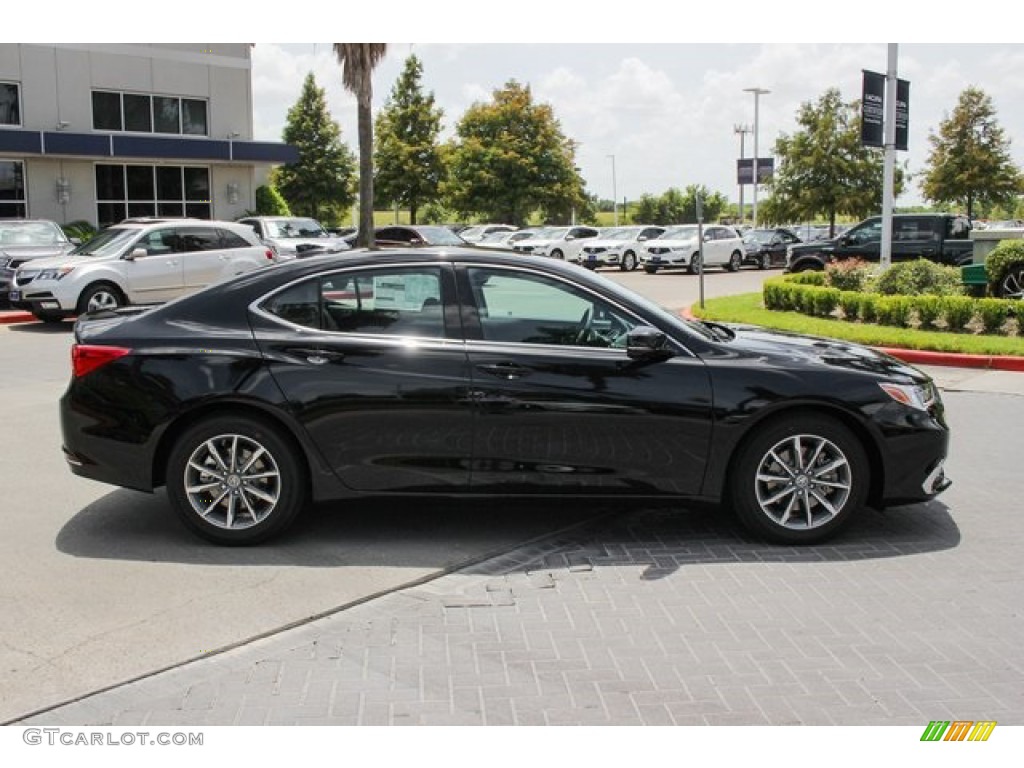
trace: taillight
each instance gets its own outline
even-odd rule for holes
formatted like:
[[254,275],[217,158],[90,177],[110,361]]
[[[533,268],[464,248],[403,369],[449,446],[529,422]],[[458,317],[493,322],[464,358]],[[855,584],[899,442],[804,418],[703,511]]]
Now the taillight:
[[265,252],[265,257],[269,260],[274,261],[275,259],[275,253],[272,249],[267,249]]
[[121,347],[75,344],[72,347],[72,371],[75,378],[81,377],[106,364],[131,353],[131,349]]

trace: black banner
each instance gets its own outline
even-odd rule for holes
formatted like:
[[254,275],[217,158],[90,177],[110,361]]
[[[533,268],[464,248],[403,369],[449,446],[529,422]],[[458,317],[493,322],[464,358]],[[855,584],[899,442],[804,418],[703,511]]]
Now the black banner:
[[[754,158],[746,158],[737,161],[737,183],[743,185],[754,184]],[[767,184],[773,182],[774,168],[774,158],[760,158],[758,162],[758,184]]]
[[862,105],[861,120],[861,140],[863,146],[884,147],[884,111],[885,75],[869,71],[863,69]]
[[897,79],[895,127],[895,149],[906,151],[908,147],[909,121],[909,81]]

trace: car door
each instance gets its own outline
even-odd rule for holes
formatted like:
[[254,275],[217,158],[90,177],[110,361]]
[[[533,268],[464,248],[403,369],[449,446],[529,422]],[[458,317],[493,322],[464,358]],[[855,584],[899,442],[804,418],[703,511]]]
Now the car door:
[[228,249],[224,248],[218,230],[212,226],[179,227],[182,245],[183,277],[183,293],[190,293],[218,281],[231,272],[229,268],[230,260]]
[[334,473],[347,487],[364,492],[449,492],[464,489],[469,480],[473,414],[469,398],[469,377],[450,268],[439,265],[393,265],[347,269],[306,279],[269,296],[252,314],[252,328],[269,368],[294,413]]
[[727,263],[732,250],[732,244],[729,233],[722,227],[713,226],[705,229],[704,258],[705,264],[712,265],[723,265]]
[[875,217],[864,222],[851,229],[838,238],[835,248],[835,254],[837,258],[858,258],[870,261],[878,261],[880,256],[880,247],[882,224],[881,217]]
[[145,233],[129,247],[125,255],[118,264],[124,279],[129,301],[134,304],[149,304],[166,302],[180,295],[184,285],[182,245],[181,237],[175,226],[154,228]]
[[632,311],[558,278],[525,268],[469,266],[459,272],[460,298],[469,305],[464,319],[476,417],[471,484],[473,492],[655,495],[699,493],[704,474],[711,429],[711,396],[709,378],[701,361],[682,350],[672,360],[642,365],[629,359],[624,347],[626,331],[645,323]]

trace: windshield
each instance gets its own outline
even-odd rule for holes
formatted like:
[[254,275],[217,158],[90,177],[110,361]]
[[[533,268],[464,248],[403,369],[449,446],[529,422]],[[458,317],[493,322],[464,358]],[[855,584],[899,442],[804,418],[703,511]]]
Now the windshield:
[[424,226],[417,229],[420,236],[428,243],[432,245],[465,245],[466,241],[447,227],[439,226]]
[[770,244],[775,234],[775,230],[754,230],[747,233],[744,237],[745,240],[765,244]]
[[635,239],[640,229],[632,228],[616,228],[601,233],[599,237],[606,240],[630,240]]
[[482,237],[482,242],[503,242],[506,240],[510,239],[511,233],[505,232],[493,232]]
[[325,237],[330,236],[318,222],[312,219],[297,218],[282,220],[269,220],[265,222],[268,237],[286,239]]
[[75,255],[104,257],[118,254],[128,243],[136,238],[142,230],[137,228],[124,228],[112,227],[102,231],[93,238],[74,249],[71,253]]
[[61,229],[53,222],[17,221],[15,222],[0,222],[0,248],[7,246],[33,246],[50,245],[67,242]]
[[663,233],[659,239],[668,240],[686,240],[696,238],[698,233],[698,228],[695,226],[682,226],[680,227],[674,227],[670,228]]

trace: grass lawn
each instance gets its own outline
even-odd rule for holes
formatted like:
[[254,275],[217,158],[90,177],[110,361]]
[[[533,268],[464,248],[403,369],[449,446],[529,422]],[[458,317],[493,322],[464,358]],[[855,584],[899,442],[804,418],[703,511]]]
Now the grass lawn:
[[695,304],[691,309],[694,315],[703,319],[735,323],[745,323],[805,334],[840,339],[872,346],[984,355],[1005,355],[1024,356],[1024,336],[1011,337],[917,330],[814,317],[795,312],[772,311],[764,309],[761,292],[705,300],[704,309]]

